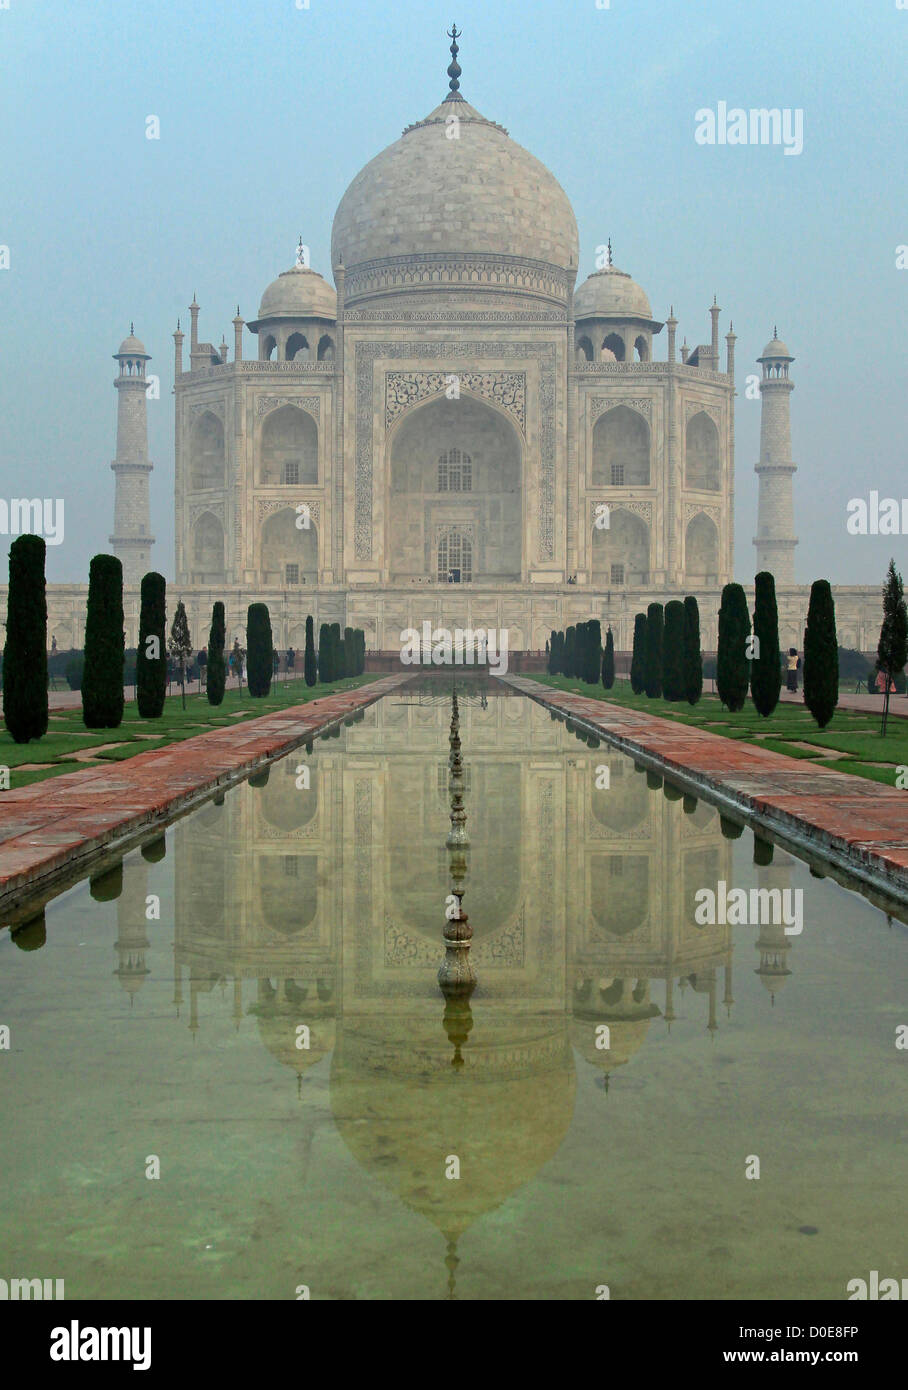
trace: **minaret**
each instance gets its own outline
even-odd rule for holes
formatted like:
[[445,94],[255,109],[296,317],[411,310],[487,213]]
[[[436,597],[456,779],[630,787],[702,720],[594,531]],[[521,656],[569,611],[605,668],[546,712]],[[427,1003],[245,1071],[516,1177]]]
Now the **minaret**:
[[789,379],[789,365],[794,359],[774,328],[774,337],[758,360],[763,366],[761,389],[762,402],[760,460],[755,469],[759,477],[758,526],[754,543],[757,548],[757,571],[769,570],[778,584],[794,584],[794,551],[798,541],[794,534],[792,480],[796,467],[791,458],[790,413],[790,394],[795,384]]
[[110,465],[116,477],[114,531],[109,538],[114,554],[122,561],[124,586],[138,585],[150,566],[151,547],[154,543],[150,525],[149,478],[152,466],[148,459],[146,404],[147,379],[144,365],[151,359],[136,336],[131,323],[130,333],[113,356],[119,362],[119,374],[114,384],[118,392],[117,444],[115,461]]

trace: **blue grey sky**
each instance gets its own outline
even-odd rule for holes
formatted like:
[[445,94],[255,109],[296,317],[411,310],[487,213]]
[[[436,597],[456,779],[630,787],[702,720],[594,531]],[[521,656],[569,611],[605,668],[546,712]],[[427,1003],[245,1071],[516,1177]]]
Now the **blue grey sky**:
[[[776,323],[794,355],[792,408],[798,581],[881,582],[890,553],[907,569],[905,538],[848,536],[845,503],[875,487],[883,496],[906,493],[905,304],[908,270],[896,270],[896,247],[908,242],[905,94],[908,13],[891,0],[617,0],[601,10],[593,0],[434,3],[297,0],[10,0],[0,12],[0,244],[10,247],[10,269],[0,271],[0,496],[63,496],[66,506],[66,541],[48,552],[49,579],[85,581],[90,555],[108,547],[113,518],[116,399],[112,355],[133,319],[162,381],[161,399],[148,402],[155,568],[173,574],[173,329],[197,291],[202,339],[230,342],[236,305],[251,320],[266,283],[292,263],[299,234],[311,248],[312,265],[330,279],[330,230],[336,204],[360,167],[444,97],[451,18],[461,27],[462,94],[551,168],[572,199],[580,230],[582,276],[594,270],[595,247],[612,237],[616,263],[643,284],[660,319],[674,306],[681,340],[706,341],[713,293],[738,333],[736,571],[742,581],[753,576],[760,404],[744,396],[745,379]],[[778,147],[699,146],[694,139],[696,110],[728,105],[804,109],[804,152],[791,158]],[[161,140],[144,137],[149,114],[160,119]]]

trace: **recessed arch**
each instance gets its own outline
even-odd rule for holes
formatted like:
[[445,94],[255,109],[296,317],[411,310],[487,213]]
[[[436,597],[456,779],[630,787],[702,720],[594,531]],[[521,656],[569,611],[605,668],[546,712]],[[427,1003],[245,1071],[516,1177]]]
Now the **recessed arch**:
[[190,487],[192,491],[221,488],[225,485],[225,450],[224,427],[219,417],[212,411],[206,410],[197,417],[192,426],[190,440]]
[[269,333],[260,343],[260,360],[272,360],[276,354],[277,342],[275,336]]
[[624,339],[619,333],[611,333],[605,337],[601,346],[603,357],[607,354],[612,354],[617,362],[625,362],[626,348]]
[[699,512],[689,521],[685,534],[685,564],[684,569],[686,582],[718,583],[719,534],[715,522],[703,512]]
[[284,936],[297,936],[313,923],[318,909],[318,857],[313,854],[290,854],[284,855],[258,854],[256,865],[259,882],[259,903],[264,925]]
[[647,335],[641,334],[636,339],[634,344],[637,360],[643,362],[649,362],[651,355],[650,343]]
[[592,362],[594,357],[593,345],[589,337],[585,335],[577,339],[575,345],[575,355],[578,362]]
[[718,428],[706,411],[699,411],[687,422],[685,457],[685,483],[687,487],[700,490],[718,491],[721,483],[721,466]]
[[285,360],[292,361],[299,357],[303,359],[308,359],[310,355],[310,348],[307,338],[301,332],[295,332],[288,337],[285,349]]
[[258,480],[261,485],[280,486],[316,485],[318,481],[318,428],[313,416],[293,405],[288,404],[270,412],[265,418],[260,434],[258,450]]
[[646,923],[649,913],[650,861],[644,854],[595,854],[590,858],[590,908],[593,921],[603,934],[613,938],[620,938],[630,935]]
[[335,361],[335,344],[333,339],[330,335],[326,334],[320,338],[317,348],[317,361]]
[[649,584],[650,556],[650,529],[646,521],[636,513],[620,508],[611,507],[608,528],[592,527],[591,565],[594,584],[605,587],[639,586]]
[[208,583],[223,580],[225,572],[225,539],[223,524],[212,512],[206,511],[199,516],[193,525],[191,541],[191,566],[193,582]]
[[592,487],[647,487],[650,483],[651,433],[649,423],[640,412],[624,405],[617,405],[600,416],[593,427],[592,444]]
[[315,585],[318,577],[318,540],[316,524],[310,519],[308,527],[298,527],[297,523],[301,518],[294,508],[288,507],[274,512],[265,518],[261,529],[259,573],[262,584],[283,587],[301,584]]

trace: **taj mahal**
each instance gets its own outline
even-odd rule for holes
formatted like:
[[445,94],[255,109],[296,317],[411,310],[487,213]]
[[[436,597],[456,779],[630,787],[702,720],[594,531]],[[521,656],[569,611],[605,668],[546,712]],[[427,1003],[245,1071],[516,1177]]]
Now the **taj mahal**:
[[[243,634],[248,603],[267,602],[278,646],[302,646],[306,618],[363,628],[369,650],[399,651],[401,631],[425,623],[507,629],[511,651],[541,650],[551,630],[594,616],[611,625],[619,650],[631,646],[634,615],[649,603],[694,593],[700,601],[704,650],[714,648],[721,587],[767,568],[776,576],[782,643],[801,645],[810,586],[795,584],[790,407],[793,355],[775,331],[762,354],[758,524],[753,553],[735,567],[735,333],[730,322],[722,340],[721,307],[704,296],[704,342],[679,346],[675,313],[657,319],[644,289],[600,247],[599,268],[577,284],[582,255],[570,199],[551,172],[462,96],[455,29],[445,99],[354,176],[335,213],[331,243],[333,283],[312,266],[301,237],[296,262],[266,286],[255,319],[233,318],[233,349],[204,340],[195,295],[189,308],[188,351],[180,322],[173,336],[175,574],[168,576],[170,597],[183,597],[197,643],[204,644],[214,599],[226,601],[229,636]],[[150,474],[145,413],[148,352],[133,331],[114,354],[119,365],[113,551],[123,560],[128,644],[137,639],[140,576],[155,567],[149,515]],[[876,586],[836,588],[840,643],[874,648],[881,618]],[[57,585],[48,589],[49,623],[61,648],[82,644],[85,587]]]

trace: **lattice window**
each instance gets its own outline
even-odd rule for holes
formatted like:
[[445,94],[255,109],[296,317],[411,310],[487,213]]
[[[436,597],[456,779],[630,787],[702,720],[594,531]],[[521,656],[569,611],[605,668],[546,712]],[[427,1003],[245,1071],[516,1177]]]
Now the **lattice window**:
[[440,455],[438,462],[438,492],[472,492],[472,461],[469,455],[456,448],[452,448]]
[[281,856],[282,873],[284,877],[298,878],[298,859],[293,856]]
[[296,485],[300,482],[300,467],[299,460],[290,460],[284,462],[282,469],[282,480],[283,484]]
[[611,463],[611,486],[625,486],[625,465],[622,463]]
[[611,877],[622,877],[624,869],[623,861],[623,857],[612,857],[609,861],[609,872]]
[[615,563],[611,565],[611,583],[617,585],[623,585],[625,582],[625,567],[623,563]]
[[289,585],[295,585],[299,584],[299,563],[287,563],[285,566],[285,582]]
[[441,536],[438,546],[438,556],[437,577],[440,582],[472,582],[472,543],[469,537],[457,531],[450,531]]

